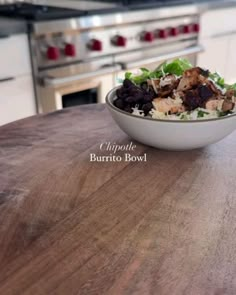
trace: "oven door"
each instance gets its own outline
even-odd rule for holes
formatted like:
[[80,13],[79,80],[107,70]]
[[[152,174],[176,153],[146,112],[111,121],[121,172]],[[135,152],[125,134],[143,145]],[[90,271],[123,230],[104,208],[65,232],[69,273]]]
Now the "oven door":
[[121,65],[115,65],[111,63],[105,63],[104,59],[102,64],[85,63],[77,65],[72,65],[41,72],[40,75],[40,83],[38,84],[37,91],[39,111],[44,113],[57,110],[68,107],[85,104],[96,103],[101,103],[105,102],[105,97],[107,93],[114,85],[114,73],[121,70]]
[[196,44],[196,40],[187,40],[189,41],[184,41],[172,44],[168,44],[168,46],[160,46],[145,50],[140,51],[136,51],[125,55],[120,55],[116,58],[115,62],[122,64],[123,71],[116,73],[115,80],[115,84],[119,86],[120,82],[124,77],[125,72],[129,71],[133,72],[137,72],[140,68],[145,67],[153,71],[157,66],[166,61],[171,60],[178,58],[186,58],[190,61],[193,66],[195,66],[197,61],[197,55],[205,50],[202,46]]

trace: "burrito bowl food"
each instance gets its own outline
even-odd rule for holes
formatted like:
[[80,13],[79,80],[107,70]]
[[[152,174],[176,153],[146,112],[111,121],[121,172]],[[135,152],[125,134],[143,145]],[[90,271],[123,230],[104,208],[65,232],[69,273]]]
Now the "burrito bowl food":
[[180,120],[178,121],[214,119],[224,116],[229,116],[236,112],[236,84],[230,85],[226,84],[223,78],[216,72],[211,72],[207,69],[199,67],[194,67],[185,59],[177,59],[171,62],[165,62],[152,71],[145,68],[140,68],[140,73],[136,74],[129,72],[126,73],[123,85],[116,90],[116,98],[114,101],[114,106],[135,116],[147,117],[160,120]]

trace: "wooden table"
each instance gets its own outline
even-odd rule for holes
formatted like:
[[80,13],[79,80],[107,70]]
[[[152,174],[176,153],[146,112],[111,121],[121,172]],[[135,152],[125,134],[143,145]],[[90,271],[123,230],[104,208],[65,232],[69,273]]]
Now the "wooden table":
[[108,151],[100,150],[100,144],[108,142],[123,145],[129,144],[131,140],[117,127],[103,105],[92,105],[68,109],[54,113],[34,117],[0,127],[0,295],[46,295],[103,294],[204,295],[236,294],[236,133],[216,144],[203,149],[186,152],[170,152],[158,150],[133,142],[136,146],[131,155],[147,155],[147,162],[90,162],[90,154],[109,155]]

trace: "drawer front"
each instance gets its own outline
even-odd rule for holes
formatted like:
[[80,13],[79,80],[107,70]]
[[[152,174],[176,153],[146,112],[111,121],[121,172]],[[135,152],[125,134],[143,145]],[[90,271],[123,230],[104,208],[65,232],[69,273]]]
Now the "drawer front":
[[29,75],[23,76],[16,78],[13,80],[4,81],[0,82],[0,125],[6,124],[16,120],[24,118],[36,114],[36,107],[33,86],[32,77]]
[[0,80],[8,77],[17,76],[23,75],[31,73],[30,57],[28,39],[26,34],[19,34],[21,35],[16,35],[4,37],[0,38]]

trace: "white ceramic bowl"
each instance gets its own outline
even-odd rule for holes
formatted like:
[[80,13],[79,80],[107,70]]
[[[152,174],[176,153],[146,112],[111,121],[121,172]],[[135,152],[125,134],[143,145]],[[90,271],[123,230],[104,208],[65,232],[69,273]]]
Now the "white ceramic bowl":
[[109,110],[114,120],[122,130],[132,138],[144,144],[162,149],[173,150],[185,150],[199,148],[203,147],[216,142],[222,139],[231,133],[236,129],[236,114],[215,119],[185,121],[169,120],[160,120],[137,116],[131,114],[123,111],[114,106],[113,102],[116,98],[116,91],[120,86],[113,89],[107,94],[106,101]]

